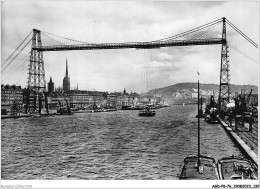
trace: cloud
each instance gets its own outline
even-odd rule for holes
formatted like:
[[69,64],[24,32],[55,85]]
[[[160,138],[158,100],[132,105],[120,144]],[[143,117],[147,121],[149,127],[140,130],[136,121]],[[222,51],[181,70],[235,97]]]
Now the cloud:
[[[169,37],[210,22],[225,16],[235,25],[254,40],[259,42],[259,23],[257,2],[190,2],[169,1],[149,2],[143,1],[139,2],[133,1],[100,1],[96,2],[92,1],[28,1],[18,2],[4,1],[2,5],[2,61],[6,59],[29,33],[34,28],[68,38],[95,43],[110,42],[151,41]],[[144,75],[148,65],[151,75],[155,87],[161,87],[179,82],[192,81],[197,80],[196,69],[200,69],[202,79],[209,83],[219,83],[221,44],[212,46],[199,46],[171,47],[148,50],[136,50],[132,49],[114,50],[80,51],[44,52],[45,71],[47,82],[51,75],[56,86],[61,86],[65,71],[65,61],[67,56],[69,63],[69,71],[72,87],[79,84],[80,89],[113,91],[125,88],[133,91],[143,89],[146,81]],[[243,63],[237,58],[231,61],[232,69],[231,73],[232,81],[244,82],[254,75],[252,84],[256,84],[255,78],[258,74],[257,69],[247,71],[250,73],[244,73],[242,79]],[[2,74],[2,82],[12,84],[20,81],[22,86],[26,86],[28,62],[17,70],[13,70],[10,78],[8,72]],[[244,39],[239,39],[234,30],[227,26],[228,37],[233,36],[232,40],[236,46],[258,60],[258,53],[254,53],[250,46],[246,47]],[[232,56],[241,57],[233,52]],[[221,24],[217,29],[221,32]],[[253,68],[252,64],[246,62]]]

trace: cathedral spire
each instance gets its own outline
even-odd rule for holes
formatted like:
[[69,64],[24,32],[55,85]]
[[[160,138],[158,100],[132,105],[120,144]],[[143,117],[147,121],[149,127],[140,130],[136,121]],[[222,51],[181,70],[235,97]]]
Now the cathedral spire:
[[69,92],[70,90],[70,79],[68,73],[68,61],[66,57],[66,71],[65,76],[63,80],[63,91],[65,92]]
[[65,77],[68,77],[68,62],[66,57],[66,73]]

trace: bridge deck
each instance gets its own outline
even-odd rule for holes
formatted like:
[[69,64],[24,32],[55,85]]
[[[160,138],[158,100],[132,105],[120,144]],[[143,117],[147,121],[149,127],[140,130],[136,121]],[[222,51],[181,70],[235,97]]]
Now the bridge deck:
[[111,49],[123,49],[128,48],[145,49],[158,48],[162,47],[179,46],[203,45],[208,45],[221,44],[226,42],[226,40],[221,38],[211,38],[209,39],[204,39],[184,40],[173,40],[161,41],[141,42],[136,42],[116,43],[102,43],[98,44],[90,43],[77,44],[73,45],[63,45],[45,46],[39,47],[39,46],[31,48],[34,50],[43,51],[53,51],[74,50],[90,50]]

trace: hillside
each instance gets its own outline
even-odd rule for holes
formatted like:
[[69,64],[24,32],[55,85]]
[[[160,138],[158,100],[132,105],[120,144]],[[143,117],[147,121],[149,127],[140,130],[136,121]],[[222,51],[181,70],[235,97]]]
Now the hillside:
[[[160,94],[161,96],[167,103],[172,104],[188,103],[192,103],[196,102],[197,96],[197,83],[179,83],[177,84],[161,88],[150,90],[147,95],[156,95]],[[214,93],[215,99],[217,99],[219,94],[219,85],[215,84],[200,84],[200,93],[206,98],[207,98]],[[235,92],[241,93],[241,89],[245,89],[246,93],[250,92],[251,88],[253,90],[252,94],[257,94],[258,92],[258,86],[252,85],[236,85],[232,84],[230,85],[231,95],[234,96]]]

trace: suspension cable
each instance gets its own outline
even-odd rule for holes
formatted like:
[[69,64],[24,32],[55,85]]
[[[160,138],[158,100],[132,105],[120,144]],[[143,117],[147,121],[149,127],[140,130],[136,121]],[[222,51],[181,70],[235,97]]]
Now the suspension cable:
[[23,61],[29,59],[30,57],[29,58],[30,53],[26,54],[25,55],[25,56],[19,60],[18,60],[16,64],[13,64],[7,68],[7,70],[2,74],[6,74],[7,75],[11,72],[13,71],[11,70],[15,70],[17,66],[18,65]]
[[5,61],[2,65],[3,67],[4,65],[13,55],[21,46],[27,39],[31,34],[32,32],[32,30],[22,42],[15,50]]
[[14,58],[13,56],[13,59],[5,66],[6,67],[2,69],[1,72],[2,74],[5,70],[15,59],[24,49],[31,41],[32,40],[31,38],[19,52]]
[[201,38],[207,35],[209,38],[212,38],[212,31],[215,30],[215,29],[217,25],[215,24],[214,26],[209,28],[205,31],[201,33],[195,34],[195,35],[191,37],[191,39],[200,38]]
[[150,41],[153,42],[168,40],[175,39],[179,37],[181,37],[188,34],[192,33],[205,28],[213,25],[218,23],[222,21],[222,18],[211,22],[195,28],[187,31],[180,34],[175,35],[170,37],[161,39],[160,40]]
[[[171,40],[181,37],[183,37],[196,32],[200,30],[204,29],[210,26],[211,26],[215,25],[213,23],[212,25],[206,26],[196,30],[186,33],[185,35],[173,37]],[[200,34],[195,34],[195,36],[199,36],[202,34],[198,33]],[[218,23],[214,23],[216,24]],[[193,36],[193,38],[194,38],[194,37]]]
[[79,43],[87,43],[89,42],[84,42],[72,39],[60,36],[46,32],[42,31],[40,31],[46,34],[52,35],[57,37],[61,38],[72,41]]
[[230,44],[229,42],[229,47],[230,47],[239,53],[247,58],[253,62],[257,64],[258,62],[248,55],[235,47],[230,45]]
[[43,35],[47,37],[50,41],[52,44],[53,45],[55,46],[55,42],[59,44],[57,45],[66,45],[66,44],[53,38],[53,37],[48,36],[48,35],[43,33]]
[[24,65],[25,62],[29,62],[29,59],[24,59],[24,60],[19,62],[12,70],[7,73],[6,74],[3,78],[4,81],[7,77],[11,76],[17,69],[18,69],[23,65]]
[[229,21],[226,19],[228,24],[236,31],[241,35],[249,42],[254,46],[257,48],[258,48],[258,44],[257,44],[247,36],[240,30]]

